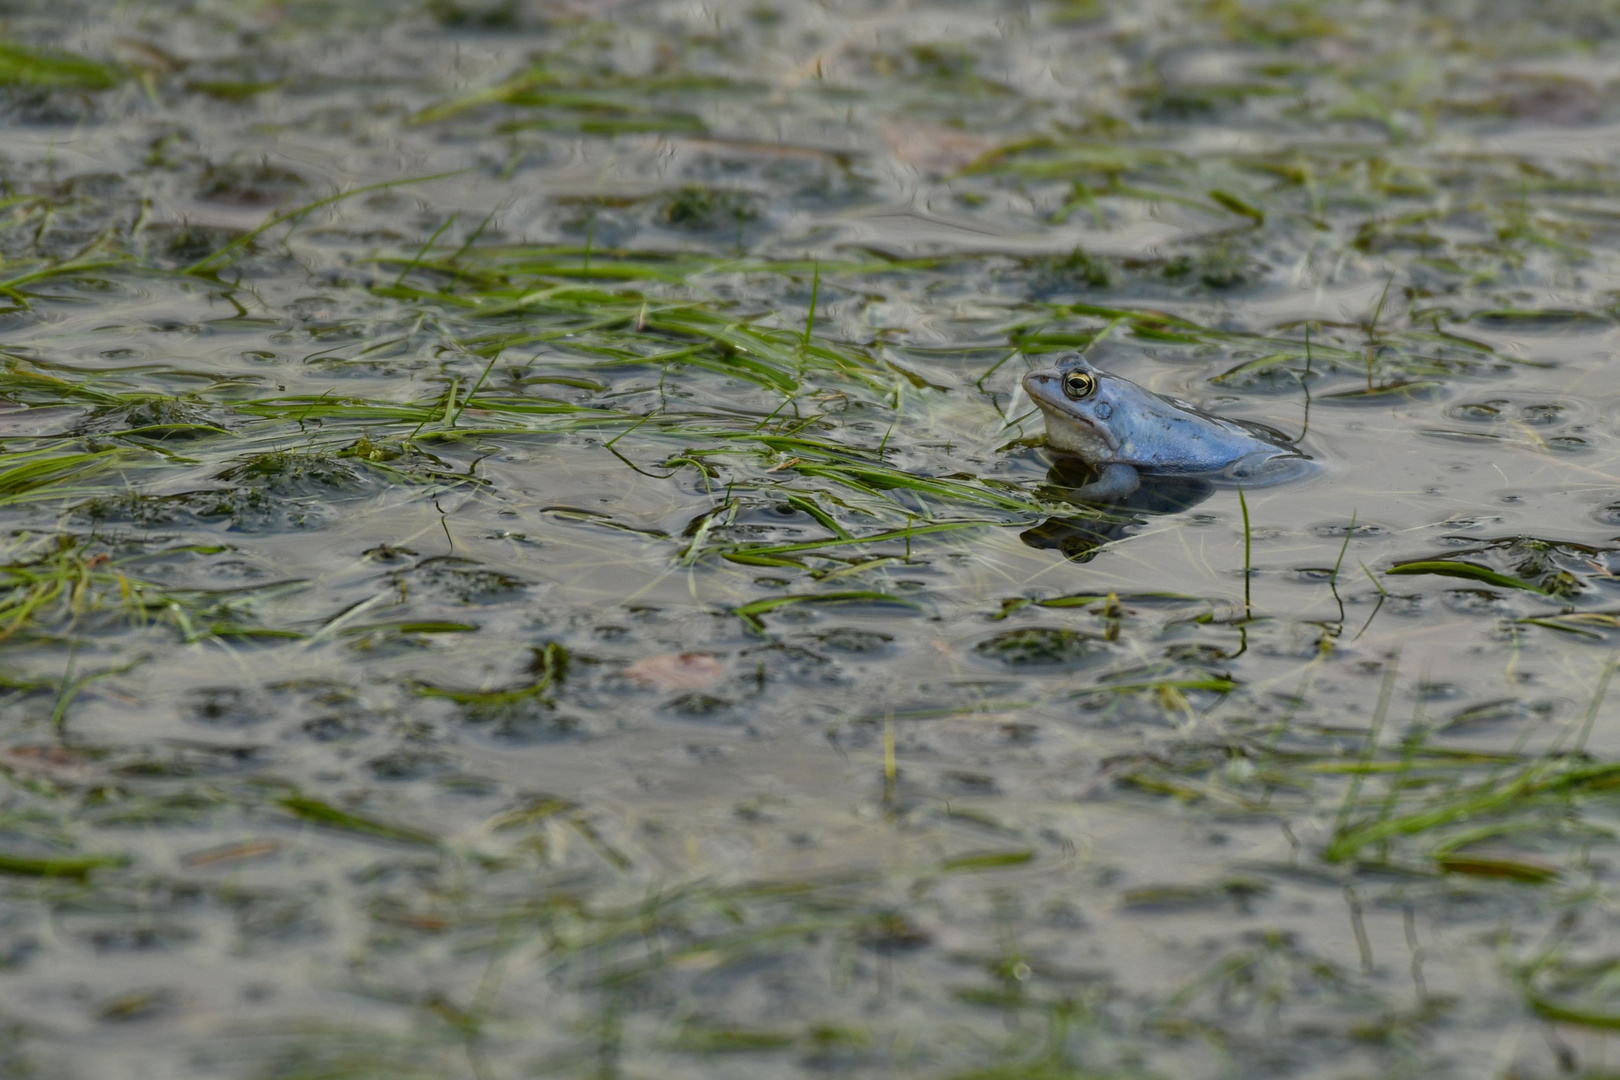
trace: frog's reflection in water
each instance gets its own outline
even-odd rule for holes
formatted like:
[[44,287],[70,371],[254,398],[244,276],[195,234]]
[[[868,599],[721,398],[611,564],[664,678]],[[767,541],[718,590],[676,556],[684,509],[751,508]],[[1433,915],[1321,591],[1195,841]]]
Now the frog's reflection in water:
[[[1052,517],[1020,534],[1024,543],[1032,548],[1057,550],[1074,562],[1088,562],[1104,544],[1121,539],[1145,525],[1150,517],[1179,513],[1201,503],[1217,489],[1215,484],[1206,479],[1190,476],[1142,476],[1140,486],[1124,499],[1105,503],[1075,502],[1088,512],[1070,517]],[[1055,490],[1047,493],[1061,498],[1097,478],[1097,470],[1077,458],[1056,457],[1046,478]]]

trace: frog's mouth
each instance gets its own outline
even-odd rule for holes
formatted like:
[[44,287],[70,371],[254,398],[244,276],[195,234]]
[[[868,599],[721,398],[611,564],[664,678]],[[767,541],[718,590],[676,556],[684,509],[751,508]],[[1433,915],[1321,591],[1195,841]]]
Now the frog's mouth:
[[1050,426],[1053,421],[1070,424],[1080,428],[1108,447],[1109,451],[1118,451],[1121,441],[1110,429],[1093,418],[1074,409],[1074,405],[1061,390],[1062,373],[1055,370],[1030,372],[1024,376],[1023,385],[1030,398],[1041,408]]

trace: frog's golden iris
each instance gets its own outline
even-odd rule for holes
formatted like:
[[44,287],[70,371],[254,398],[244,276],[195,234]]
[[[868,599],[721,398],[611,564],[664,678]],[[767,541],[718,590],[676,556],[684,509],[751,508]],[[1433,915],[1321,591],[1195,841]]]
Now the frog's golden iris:
[[1073,400],[1080,400],[1095,393],[1098,385],[1095,377],[1088,372],[1080,371],[1072,371],[1067,374],[1063,381],[1063,390],[1067,397]]

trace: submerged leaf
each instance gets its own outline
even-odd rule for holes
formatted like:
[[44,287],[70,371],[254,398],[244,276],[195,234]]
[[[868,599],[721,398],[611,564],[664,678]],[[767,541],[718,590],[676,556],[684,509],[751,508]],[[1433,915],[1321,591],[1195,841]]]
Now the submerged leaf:
[[1032,848],[1007,851],[989,852],[948,858],[940,864],[941,872],[991,870],[1027,864],[1035,857],[1035,852]]
[[1546,596],[1547,592],[1533,584],[1489,569],[1474,563],[1449,560],[1420,560],[1396,565],[1384,572],[1390,575],[1430,574],[1468,579],[1499,586],[1524,590]]
[[437,838],[425,832],[372,819],[343,811],[324,801],[303,796],[287,796],[278,800],[279,805],[298,818],[326,827],[384,840],[417,845],[433,846],[439,844]]
[[0,42],[0,84],[92,90],[108,89],[121,81],[122,75],[117,69],[82,56],[58,50],[34,49],[13,42]]
[[0,853],[0,873],[25,876],[84,878],[96,869],[123,865],[129,861],[128,857],[120,855],[88,856],[35,857]]
[[1520,859],[1479,855],[1450,854],[1436,860],[1441,869],[1449,873],[1514,880],[1530,884],[1542,884],[1556,880],[1560,875],[1558,869],[1543,863]]

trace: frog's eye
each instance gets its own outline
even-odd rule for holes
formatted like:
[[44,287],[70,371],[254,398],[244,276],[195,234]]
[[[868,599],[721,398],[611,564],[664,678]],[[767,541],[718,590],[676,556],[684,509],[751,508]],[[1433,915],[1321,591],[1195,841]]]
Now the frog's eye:
[[1074,371],[1064,375],[1062,383],[1064,392],[1069,398],[1077,400],[1093,395],[1097,388],[1097,381],[1092,374],[1082,371]]

